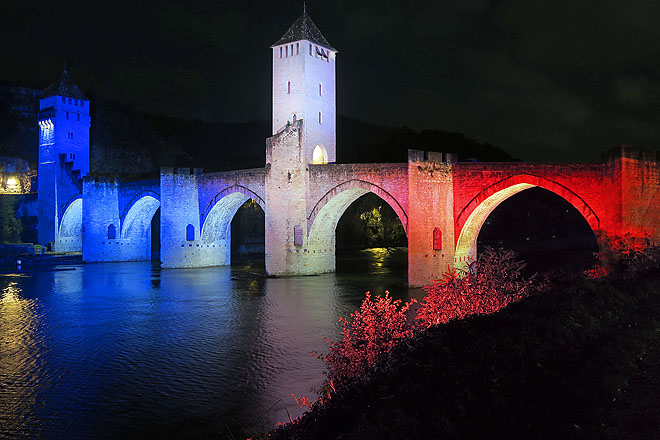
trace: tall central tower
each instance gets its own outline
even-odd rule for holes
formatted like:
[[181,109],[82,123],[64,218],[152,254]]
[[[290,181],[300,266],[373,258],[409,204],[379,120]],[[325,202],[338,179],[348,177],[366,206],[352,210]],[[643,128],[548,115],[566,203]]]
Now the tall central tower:
[[304,154],[306,163],[331,163],[336,161],[336,105],[335,82],[335,63],[337,51],[331,46],[305,11],[278,41],[271,46],[273,50],[273,95],[272,134],[278,133],[290,123],[302,119],[304,124]]

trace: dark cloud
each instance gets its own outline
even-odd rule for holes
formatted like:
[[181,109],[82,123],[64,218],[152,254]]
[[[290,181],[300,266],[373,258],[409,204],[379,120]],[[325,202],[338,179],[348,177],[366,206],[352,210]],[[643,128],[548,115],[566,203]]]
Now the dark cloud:
[[[330,2],[308,1],[308,11],[328,40],[338,49],[338,112],[369,122],[459,131],[479,140],[491,142],[525,159],[544,161],[595,161],[601,151],[623,142],[659,150],[660,126],[660,10],[656,2],[511,0],[402,1],[337,1]],[[240,1],[98,2],[12,2],[0,16],[0,80],[44,87],[57,76],[65,58],[81,88],[95,96],[178,117],[233,121],[270,118],[270,45],[280,37],[300,13],[301,5],[277,0],[258,4]]]

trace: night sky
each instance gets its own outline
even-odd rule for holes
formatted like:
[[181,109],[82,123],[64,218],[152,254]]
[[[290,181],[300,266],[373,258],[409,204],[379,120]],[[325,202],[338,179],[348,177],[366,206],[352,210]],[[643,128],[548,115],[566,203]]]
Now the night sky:
[[[598,161],[600,152],[622,143],[659,150],[660,144],[660,8],[657,0],[631,1],[504,0],[416,1],[326,1],[308,0],[307,11],[328,40],[339,52],[337,63],[337,113],[368,122],[421,129],[430,128],[460,132],[476,140],[490,142],[528,161]],[[58,77],[65,59],[70,73],[86,94],[107,101],[116,101],[154,113],[194,119],[231,121],[270,120],[271,96],[271,62],[269,46],[280,38],[302,11],[302,1],[216,1],[124,2],[15,1],[4,5],[0,15],[0,81],[44,88]]]

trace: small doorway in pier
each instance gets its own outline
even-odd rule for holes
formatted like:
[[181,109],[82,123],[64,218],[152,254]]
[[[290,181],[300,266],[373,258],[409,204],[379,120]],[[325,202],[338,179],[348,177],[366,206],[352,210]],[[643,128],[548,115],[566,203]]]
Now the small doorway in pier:
[[248,199],[237,211],[232,220],[230,225],[231,231],[231,264],[243,266],[248,269],[255,269],[264,270],[265,264],[265,217],[264,212],[260,205],[252,199]]
[[161,208],[159,207],[155,213],[151,221],[150,229],[151,239],[151,261],[160,264],[160,251],[161,247],[160,234],[160,224],[161,216],[160,218]]
[[485,221],[479,233],[477,241],[477,257],[487,247],[511,249],[518,253],[520,258],[527,262],[527,272],[549,272],[557,270],[582,271],[592,266],[595,261],[594,252],[598,252],[598,245],[593,231],[585,219],[576,208],[563,198],[552,192],[539,187],[534,187],[520,192],[507,199],[494,209]]
[[388,203],[374,193],[369,192],[356,199],[345,211],[339,220],[335,231],[336,247],[336,273],[358,273],[362,274],[403,276],[407,275],[407,259],[408,254],[406,233],[398,216]]

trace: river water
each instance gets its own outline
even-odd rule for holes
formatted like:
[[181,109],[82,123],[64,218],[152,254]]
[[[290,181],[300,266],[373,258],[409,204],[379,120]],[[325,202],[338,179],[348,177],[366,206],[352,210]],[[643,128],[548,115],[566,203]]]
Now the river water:
[[321,385],[323,364],[309,352],[325,350],[324,337],[336,337],[340,329],[337,319],[357,309],[367,290],[380,294],[387,288],[395,297],[408,298],[405,250],[374,249],[347,254],[338,259],[338,274],[274,279],[263,277],[263,262],[250,262],[230,267],[172,270],[163,270],[149,263],[118,263],[63,266],[35,271],[13,272],[0,275],[0,438],[88,439],[119,438],[242,438],[260,433],[301,413],[290,394],[314,396],[310,389]]

